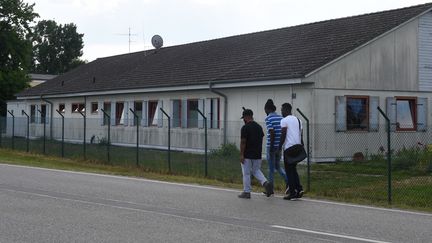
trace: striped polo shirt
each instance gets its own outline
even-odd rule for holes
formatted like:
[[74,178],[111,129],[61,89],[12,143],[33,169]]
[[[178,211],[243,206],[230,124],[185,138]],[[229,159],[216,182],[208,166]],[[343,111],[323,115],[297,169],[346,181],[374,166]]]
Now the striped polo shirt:
[[275,112],[271,113],[265,118],[265,120],[267,131],[267,142],[266,146],[269,147],[270,147],[270,133],[269,131],[273,129],[274,131],[275,136],[274,147],[278,148],[280,142],[281,132],[281,127],[280,122],[283,117]]

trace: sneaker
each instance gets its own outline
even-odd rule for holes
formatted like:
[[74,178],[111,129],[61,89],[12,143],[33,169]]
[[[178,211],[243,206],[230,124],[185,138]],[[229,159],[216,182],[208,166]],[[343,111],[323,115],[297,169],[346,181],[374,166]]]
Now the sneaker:
[[271,182],[270,184],[267,180],[263,185],[264,189],[265,187],[266,196],[269,197],[272,195],[272,191],[273,193]]
[[[267,195],[267,192],[265,191],[261,192],[265,195]],[[274,191],[271,191],[271,195],[274,195]]]
[[304,191],[303,190],[299,190],[301,191],[297,192],[296,198],[302,198],[302,197],[304,193]]
[[285,200],[290,200],[298,198],[297,195],[298,194],[290,194],[282,198]]
[[250,192],[243,192],[237,196],[240,198],[247,199],[249,199],[251,198],[251,196]]

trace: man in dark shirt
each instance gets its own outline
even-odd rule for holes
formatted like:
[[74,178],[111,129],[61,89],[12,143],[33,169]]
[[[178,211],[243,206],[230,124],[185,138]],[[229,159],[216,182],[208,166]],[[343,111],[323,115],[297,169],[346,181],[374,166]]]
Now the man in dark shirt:
[[241,129],[240,160],[242,169],[243,177],[243,184],[244,188],[243,192],[239,196],[239,198],[245,198],[249,199],[251,191],[251,174],[263,185],[266,190],[266,195],[268,198],[271,194],[271,184],[267,180],[263,174],[261,170],[262,154],[262,145],[264,134],[261,126],[253,120],[253,112],[249,109],[244,109],[242,118],[245,124]]

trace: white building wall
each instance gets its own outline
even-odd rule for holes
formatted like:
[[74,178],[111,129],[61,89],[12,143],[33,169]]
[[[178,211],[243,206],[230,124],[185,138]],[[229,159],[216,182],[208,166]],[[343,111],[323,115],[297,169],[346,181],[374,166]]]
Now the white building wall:
[[419,83],[419,89],[422,91],[432,91],[432,11],[420,17],[419,25]]

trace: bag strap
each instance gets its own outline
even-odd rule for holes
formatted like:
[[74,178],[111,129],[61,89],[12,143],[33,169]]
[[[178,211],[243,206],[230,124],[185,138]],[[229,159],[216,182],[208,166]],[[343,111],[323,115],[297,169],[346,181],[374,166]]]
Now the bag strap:
[[296,117],[298,121],[299,125],[299,133],[301,137],[301,144],[304,145],[303,138],[303,136],[301,128],[301,123],[298,117]]

